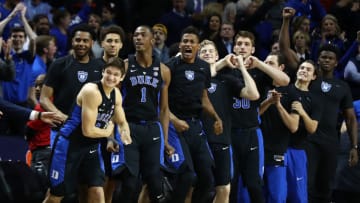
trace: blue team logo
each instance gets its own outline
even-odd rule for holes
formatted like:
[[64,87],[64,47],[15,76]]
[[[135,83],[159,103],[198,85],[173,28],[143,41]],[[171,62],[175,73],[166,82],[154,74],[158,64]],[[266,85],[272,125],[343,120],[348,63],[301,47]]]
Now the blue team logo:
[[86,81],[88,77],[88,72],[82,71],[78,71],[78,75],[77,73],[78,77],[78,80],[82,83]]
[[208,88],[208,92],[210,93],[214,93],[215,92],[217,88],[217,84],[213,83],[211,83],[211,87]]
[[185,76],[189,81],[193,81],[194,79],[194,71],[185,71]]
[[324,93],[329,92],[332,86],[332,85],[324,81],[322,81],[321,85],[321,89]]

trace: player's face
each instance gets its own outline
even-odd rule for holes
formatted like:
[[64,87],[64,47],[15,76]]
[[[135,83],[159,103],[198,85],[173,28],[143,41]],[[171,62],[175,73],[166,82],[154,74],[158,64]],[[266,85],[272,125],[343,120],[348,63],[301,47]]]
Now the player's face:
[[147,50],[152,49],[152,48],[154,41],[154,37],[149,28],[141,26],[137,28],[134,33],[133,38],[134,45],[137,52],[139,51],[143,51]]
[[75,55],[78,57],[83,57],[89,54],[90,51],[93,43],[93,41],[90,33],[82,31],[77,31],[74,36],[72,40],[72,47],[74,50]]
[[312,64],[307,62],[303,62],[299,67],[297,73],[297,79],[298,81],[309,82],[315,79],[316,77],[315,72],[315,68]]
[[278,56],[274,55],[268,55],[264,62],[265,63],[269,65],[274,68],[279,69],[277,70],[282,70],[281,66],[278,63]]
[[326,72],[332,72],[335,68],[337,65],[337,61],[336,54],[334,52],[330,51],[321,51],[318,58],[318,64],[321,70],[321,71]]
[[213,45],[209,44],[204,46],[199,50],[199,57],[204,60],[210,64],[214,64],[218,59],[218,55],[217,51]]
[[197,53],[199,49],[199,41],[198,37],[194,34],[184,34],[179,45],[179,49],[181,53],[182,59],[186,61],[191,62],[194,60],[195,60]]
[[114,57],[119,55],[118,54],[123,45],[121,41],[121,37],[117,34],[113,33],[110,33],[106,35],[104,40],[102,42],[102,46],[106,55],[110,57]]
[[122,79],[122,75],[120,69],[116,67],[109,66],[103,71],[102,76],[103,74],[103,80],[105,86],[110,87],[110,88],[115,87],[119,84]]
[[237,55],[241,55],[245,58],[244,59],[248,57],[249,56],[254,53],[255,49],[253,46],[252,42],[251,42],[250,38],[240,37],[238,37],[236,41],[233,49],[235,54]]

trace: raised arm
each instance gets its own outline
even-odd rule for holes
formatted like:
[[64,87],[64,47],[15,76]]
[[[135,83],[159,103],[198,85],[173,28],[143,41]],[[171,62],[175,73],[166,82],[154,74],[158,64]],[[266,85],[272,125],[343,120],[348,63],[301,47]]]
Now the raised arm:
[[289,7],[285,7],[282,12],[283,20],[279,35],[279,47],[281,52],[286,60],[287,67],[291,68],[292,70],[296,70],[300,61],[297,55],[296,54],[291,48],[290,43],[291,45],[290,34],[290,22],[296,11],[293,8]]
[[103,129],[96,127],[96,121],[98,114],[98,106],[102,103],[102,98],[100,92],[97,87],[97,85],[92,83],[88,83],[81,89],[77,97],[77,104],[81,105],[82,111],[81,109],[82,129],[83,135],[90,138],[94,138],[109,137],[113,132],[114,126],[112,122],[110,121],[107,127]]
[[237,62],[237,68],[241,71],[245,85],[244,89],[243,87],[242,89],[239,96],[243,98],[246,98],[250,100],[255,100],[259,99],[260,95],[259,93],[255,82],[248,72],[244,64],[243,57],[242,55],[238,55],[240,56],[236,56]]
[[284,72],[275,68],[274,68],[260,60],[256,57],[254,56],[250,56],[245,60],[245,64],[250,68],[257,68],[266,74],[273,79],[274,82],[280,86],[285,86],[289,84],[290,80],[289,76]]
[[216,69],[217,73],[219,71],[225,67],[236,68],[236,67],[233,62],[236,62],[233,60],[237,60],[234,58],[237,57],[233,54],[229,54],[227,55],[223,58],[218,60],[215,64]]
[[22,3],[20,4],[23,4],[20,11],[21,13],[21,20],[22,20],[25,31],[30,40],[34,41],[36,39],[37,35],[33,30],[30,25],[29,26],[28,19],[26,17],[26,13],[27,7]]

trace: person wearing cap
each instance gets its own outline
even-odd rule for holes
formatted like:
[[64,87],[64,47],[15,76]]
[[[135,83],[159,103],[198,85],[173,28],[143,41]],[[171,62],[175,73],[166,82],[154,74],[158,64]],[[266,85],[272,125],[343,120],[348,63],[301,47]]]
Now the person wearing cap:
[[167,62],[169,59],[169,49],[166,45],[165,42],[167,38],[167,29],[165,25],[161,24],[155,24],[152,28],[154,35],[155,42],[154,45],[154,51],[160,59],[161,62]]

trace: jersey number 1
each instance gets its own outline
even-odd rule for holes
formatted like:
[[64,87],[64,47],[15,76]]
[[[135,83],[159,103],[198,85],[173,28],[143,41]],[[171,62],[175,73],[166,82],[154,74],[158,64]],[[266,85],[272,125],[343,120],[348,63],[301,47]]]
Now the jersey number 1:
[[141,90],[141,103],[145,103],[146,101],[146,87],[142,87]]

